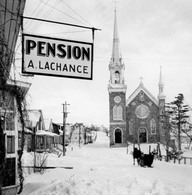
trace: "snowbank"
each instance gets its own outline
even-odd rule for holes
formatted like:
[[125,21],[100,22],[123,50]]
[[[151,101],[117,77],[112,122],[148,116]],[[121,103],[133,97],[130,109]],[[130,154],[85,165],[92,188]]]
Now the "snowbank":
[[[131,153],[131,146],[128,153],[126,148],[109,148],[109,142],[108,137],[105,136],[106,133],[98,132],[97,141],[92,144],[79,146],[68,146],[67,149],[66,156],[62,156],[58,158],[58,156],[54,154],[49,154],[47,166],[65,167],[48,170],[43,175],[39,174],[32,174],[27,177],[22,195],[91,195],[149,195],[192,195],[192,190],[191,184],[192,178],[192,165],[181,165],[169,163],[162,161],[154,161],[153,168],[143,168],[136,165],[134,167]],[[148,146],[141,146],[148,151]],[[74,169],[66,169],[71,166]]]

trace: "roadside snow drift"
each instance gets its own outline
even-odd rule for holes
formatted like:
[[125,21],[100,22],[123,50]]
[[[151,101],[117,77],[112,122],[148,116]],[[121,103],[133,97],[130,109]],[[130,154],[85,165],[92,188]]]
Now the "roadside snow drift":
[[[59,157],[54,154],[49,154],[47,164],[47,166],[66,167],[72,167],[72,169],[58,168],[46,170],[44,174],[34,174],[26,171],[26,176],[24,189],[21,195],[91,195],[159,195],[192,195],[192,187],[191,183],[192,179],[192,165],[183,165],[168,163],[161,161],[154,160],[153,164],[153,168],[143,168],[133,164],[133,159],[131,153],[132,149],[132,145],[129,146],[127,155],[127,148],[109,148],[109,139],[104,132],[99,132],[95,143],[87,145],[71,145],[67,147],[66,156]],[[25,153],[23,157],[25,165],[31,165],[31,158],[32,154]],[[142,146],[142,150],[148,152],[148,144]]]

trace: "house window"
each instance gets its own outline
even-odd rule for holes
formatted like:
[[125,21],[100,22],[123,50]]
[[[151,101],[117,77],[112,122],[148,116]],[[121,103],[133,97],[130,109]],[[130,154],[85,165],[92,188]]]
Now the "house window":
[[118,105],[120,106],[115,105],[113,108],[113,120],[122,120],[122,106]]
[[156,121],[153,119],[151,119],[150,124],[151,134],[156,134]]
[[5,124],[6,122],[5,126],[6,124],[6,130],[11,131],[15,130],[14,123],[14,113],[7,113],[6,116]]
[[7,154],[15,153],[15,136],[7,136]]

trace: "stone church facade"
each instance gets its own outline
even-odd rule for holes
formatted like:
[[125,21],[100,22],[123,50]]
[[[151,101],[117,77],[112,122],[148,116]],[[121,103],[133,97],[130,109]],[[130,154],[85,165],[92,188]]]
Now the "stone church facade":
[[109,65],[110,77],[108,86],[109,98],[109,122],[110,142],[110,146],[122,146],[127,145],[128,142],[149,143],[155,143],[161,141],[162,126],[161,119],[165,110],[165,96],[163,92],[164,86],[162,79],[161,71],[160,70],[159,87],[159,93],[156,99],[145,87],[142,80],[136,90],[127,98],[126,97],[127,87],[124,80],[124,74],[125,66],[123,62],[119,48],[119,39],[117,29],[116,11],[115,13],[114,26],[113,44],[112,53],[111,59]]

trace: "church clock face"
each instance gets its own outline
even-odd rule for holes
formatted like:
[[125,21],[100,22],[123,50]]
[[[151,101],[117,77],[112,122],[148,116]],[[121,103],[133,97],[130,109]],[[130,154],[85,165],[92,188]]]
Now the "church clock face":
[[120,103],[121,101],[121,97],[119,96],[115,96],[114,100],[115,102],[116,103]]
[[143,119],[147,118],[149,116],[150,112],[147,106],[142,104],[138,106],[137,106],[135,110],[135,113],[138,118]]

